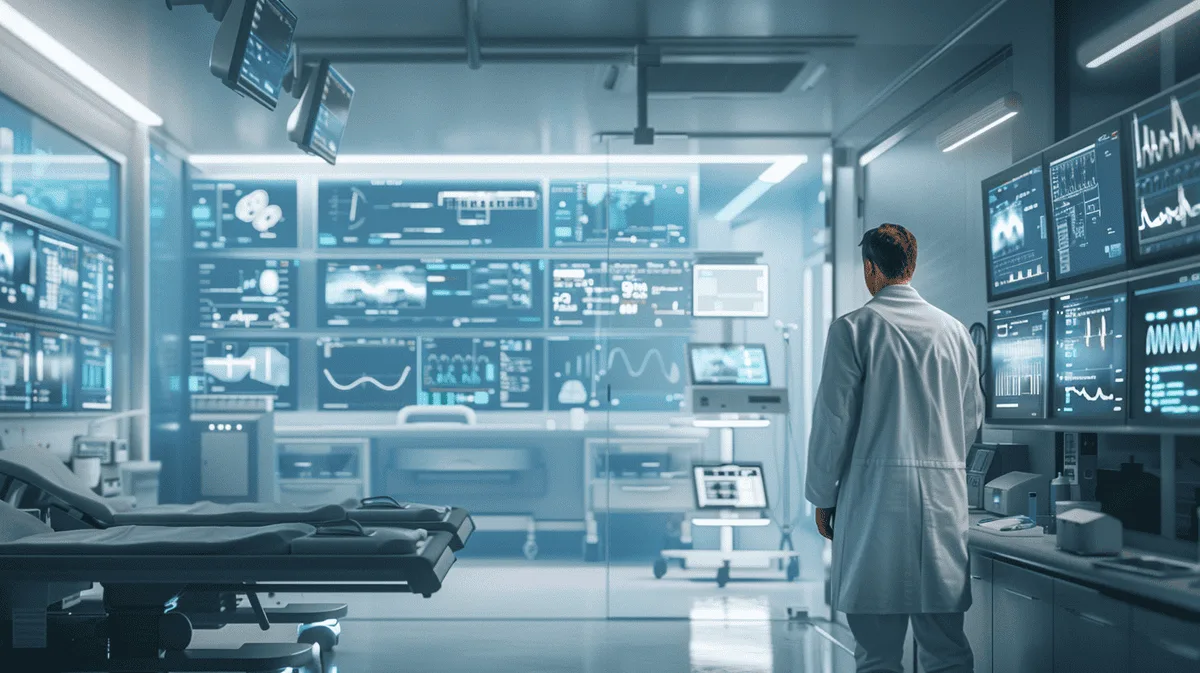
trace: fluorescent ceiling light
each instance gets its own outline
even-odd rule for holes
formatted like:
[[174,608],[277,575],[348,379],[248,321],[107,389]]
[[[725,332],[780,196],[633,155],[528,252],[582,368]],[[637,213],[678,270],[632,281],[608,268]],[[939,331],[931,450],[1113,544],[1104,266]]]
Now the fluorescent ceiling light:
[[998,126],[1013,117],[1017,116],[1018,111],[1010,111],[999,118],[989,123],[961,139],[943,149],[943,153],[952,151],[964,145],[975,138]]
[[758,178],[760,181],[771,184],[777,184],[781,182],[798,168],[807,162],[807,156],[803,155],[799,155],[777,161],[765,170]]
[[1098,68],[1192,15],[1200,11],[1200,0],[1181,3],[1181,0],[1159,0],[1139,8],[1128,16],[1081,45],[1078,52],[1078,59],[1089,69]]
[[943,152],[951,152],[1019,114],[1022,107],[1020,95],[1013,92],[991,103],[938,135],[936,139],[936,145]]
[[890,136],[878,144],[872,147],[859,156],[859,161],[860,167],[865,167],[870,163],[897,145],[905,137],[901,134],[897,133]]
[[770,423],[770,419],[764,418],[695,418],[693,421],[693,426],[699,428],[762,428],[769,427]]
[[[711,155],[639,155],[569,154],[474,155],[456,154],[411,155],[395,154],[343,154],[338,156],[338,167],[350,165],[393,166],[414,165],[658,165],[773,164],[799,160],[800,164],[808,159],[803,155],[741,155],[733,154]],[[295,154],[276,155],[272,154],[196,154],[188,157],[188,162],[194,165],[324,165],[321,159],[307,155]]]
[[162,126],[163,119],[93,67],[6,2],[0,0],[0,26],[66,73],[134,121],[150,126]]
[[715,216],[716,220],[723,222],[731,222],[760,198],[775,185],[781,182],[799,167],[807,162],[807,155],[797,155],[778,160],[760,174],[758,178],[721,209]]

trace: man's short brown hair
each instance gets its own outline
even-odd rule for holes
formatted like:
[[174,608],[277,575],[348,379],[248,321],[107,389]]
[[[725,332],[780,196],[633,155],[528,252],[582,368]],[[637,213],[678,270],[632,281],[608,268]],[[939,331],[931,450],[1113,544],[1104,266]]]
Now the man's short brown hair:
[[860,243],[863,260],[872,262],[887,279],[894,281],[908,282],[915,272],[917,257],[917,241],[914,235],[904,227],[896,224],[887,223],[865,232]]

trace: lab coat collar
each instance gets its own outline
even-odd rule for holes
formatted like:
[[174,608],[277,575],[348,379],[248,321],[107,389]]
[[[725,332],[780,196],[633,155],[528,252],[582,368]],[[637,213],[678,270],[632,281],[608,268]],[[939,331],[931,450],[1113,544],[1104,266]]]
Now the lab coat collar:
[[874,299],[921,299],[919,293],[909,284],[893,284],[882,288],[874,295]]

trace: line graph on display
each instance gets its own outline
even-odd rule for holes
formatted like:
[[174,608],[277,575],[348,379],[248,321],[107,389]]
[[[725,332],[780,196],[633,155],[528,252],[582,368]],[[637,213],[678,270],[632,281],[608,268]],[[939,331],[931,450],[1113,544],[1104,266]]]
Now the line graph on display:
[[677,363],[673,362],[668,366],[664,357],[658,349],[652,348],[645,355],[639,367],[634,368],[627,352],[622,347],[615,347],[610,350],[607,369],[611,371],[618,356],[623,360],[627,371],[631,378],[640,378],[644,375],[652,360],[656,360],[660,371],[664,379],[672,384],[679,383],[681,376],[680,368]]
[[1184,186],[1180,184],[1177,188],[1177,202],[1175,206],[1167,206],[1153,216],[1149,213],[1144,196],[1140,201],[1139,231],[1152,230],[1167,225],[1178,224],[1182,227],[1186,227],[1191,219],[1200,217],[1200,204],[1192,205],[1187,196]]
[[994,346],[994,356],[1007,360],[1018,360],[1041,359],[1045,357],[1045,343],[1041,338],[1025,338],[1000,339]]
[[338,390],[345,392],[350,391],[369,384],[385,392],[393,392],[400,389],[405,383],[411,373],[412,367],[407,365],[395,384],[385,384],[378,379],[369,375],[363,375],[348,384],[343,384],[337,381],[328,368],[323,369],[323,375],[331,386]]
[[1146,344],[1146,355],[1164,355],[1190,353],[1200,351],[1200,319],[1170,323],[1152,323],[1147,327]]
[[1106,394],[1101,386],[1097,386],[1095,393],[1090,393],[1086,387],[1080,387],[1070,386],[1066,388],[1066,392],[1068,400],[1072,394],[1081,397],[1089,402],[1104,401],[1113,401],[1115,398],[1115,394]]
[[247,378],[274,387],[287,387],[290,383],[290,359],[274,346],[251,346],[240,358],[230,355],[205,357],[202,362],[205,373],[225,383],[238,383]]
[[1136,165],[1139,170],[1149,169],[1166,160],[1173,159],[1185,153],[1195,152],[1200,145],[1200,125],[1193,125],[1187,119],[1177,98],[1172,96],[1169,103],[1170,129],[1155,129],[1143,124],[1135,113],[1133,120],[1134,144],[1136,151]]
[[1021,207],[1019,203],[1015,203],[1004,210],[993,215],[992,232],[992,250],[994,255],[1010,247],[1019,247],[1024,244],[1025,236],[1024,222],[1021,212]]

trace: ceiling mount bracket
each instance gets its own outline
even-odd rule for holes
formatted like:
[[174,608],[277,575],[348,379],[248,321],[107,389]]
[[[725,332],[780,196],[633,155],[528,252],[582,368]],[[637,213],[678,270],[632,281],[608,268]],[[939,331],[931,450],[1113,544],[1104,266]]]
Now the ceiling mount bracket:
[[468,67],[472,70],[477,70],[481,68],[482,60],[479,25],[479,0],[462,0],[464,21],[464,30],[466,54]]
[[654,129],[648,126],[648,68],[660,66],[662,59],[661,49],[657,46],[647,45],[639,45],[635,52],[635,60],[637,80],[637,124],[633,132],[633,141],[635,145],[654,145]]

